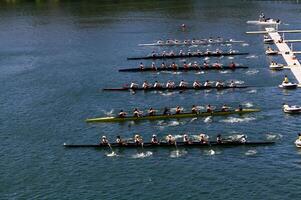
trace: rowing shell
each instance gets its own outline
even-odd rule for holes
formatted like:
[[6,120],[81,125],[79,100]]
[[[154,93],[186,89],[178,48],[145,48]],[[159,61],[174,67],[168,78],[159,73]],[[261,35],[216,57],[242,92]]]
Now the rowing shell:
[[212,66],[204,67],[205,66],[199,67],[194,67],[190,66],[189,68],[181,67],[177,67],[176,69],[171,67],[162,68],[162,67],[157,68],[147,67],[142,69],[140,68],[135,68],[119,69],[119,72],[148,72],[153,71],[151,72],[162,71],[192,71],[209,70],[229,70],[242,69],[246,69],[249,67],[245,66],[237,66],[233,67],[229,66],[219,66],[221,67],[214,66],[210,65]]
[[[249,142],[241,143],[243,142],[235,141],[227,141],[220,143],[215,142],[217,141],[211,141],[213,142],[205,143],[195,142],[189,143],[181,142],[177,142],[176,145],[167,143],[166,142],[157,144],[149,143],[143,143],[143,145],[138,145],[135,143],[128,143],[122,144],[114,143],[110,144],[111,148],[146,148],[167,147],[217,147],[221,147],[242,146],[251,146],[270,145],[275,144],[275,142],[269,141]],[[64,144],[64,147],[71,148],[105,148],[110,147],[106,144]]]
[[211,57],[228,56],[242,55],[246,55],[249,53],[245,53],[233,52],[231,53],[195,53],[191,54],[173,55],[156,55],[152,56],[136,57],[130,57],[126,59],[131,60],[149,59],[167,59],[180,58],[197,57]]
[[177,86],[173,88],[162,87],[158,87],[142,88],[132,88],[128,87],[118,88],[104,88],[103,91],[167,91],[165,90],[172,91],[176,91],[181,90],[179,91],[188,90],[206,90],[215,89],[219,90],[228,89],[241,89],[249,87],[247,86],[218,86],[220,87],[212,86],[208,86],[190,87],[183,87]]
[[158,43],[141,44],[137,45],[140,46],[175,46],[192,45],[201,45],[218,44],[230,44],[239,43],[243,43],[244,41],[233,40],[219,41],[213,41],[199,40],[201,41],[190,42],[192,41],[186,42],[175,42],[165,43],[167,42],[160,43],[156,42]]
[[258,112],[261,110],[259,109],[245,109],[241,110],[237,110],[221,111],[206,112],[192,113],[185,113],[166,115],[159,115],[149,116],[133,117],[135,116],[127,117],[106,117],[94,118],[86,119],[87,124],[88,123],[97,122],[119,122],[130,121],[149,120],[158,120],[184,118],[194,118],[198,117],[217,116],[223,116],[236,114],[240,115],[249,113]]

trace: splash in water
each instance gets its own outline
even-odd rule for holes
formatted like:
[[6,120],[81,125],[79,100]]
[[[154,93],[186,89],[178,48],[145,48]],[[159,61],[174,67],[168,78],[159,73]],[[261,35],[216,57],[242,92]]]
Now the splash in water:
[[229,123],[237,123],[248,122],[256,120],[256,118],[252,117],[239,118],[233,117],[227,117],[229,118],[220,121],[220,122]]
[[255,55],[251,55],[246,57],[248,59],[254,59],[259,57]]
[[117,154],[116,154],[113,150],[112,152],[105,155],[108,157],[115,157],[119,155]]
[[187,151],[181,150],[183,151],[178,150],[174,150],[176,151],[172,151],[170,154],[171,159],[172,158],[176,158],[181,157],[187,154]]
[[212,116],[209,116],[205,118],[204,121],[206,123],[211,123],[212,121]]
[[266,135],[266,139],[269,140],[279,140],[283,138],[283,136],[284,135],[280,134],[267,133]]
[[247,73],[245,74],[250,75],[254,75],[258,73],[260,71],[256,69],[252,69],[245,72]]
[[251,90],[246,92],[250,94],[257,93],[257,90],[255,89]]
[[243,103],[244,106],[248,108],[254,107],[252,106],[254,105],[250,102],[247,102]]
[[248,46],[250,45],[247,43],[243,43],[242,46],[245,46],[243,47]]
[[245,155],[250,156],[256,155],[258,152],[255,150],[248,150],[245,154]]
[[134,159],[140,158],[144,158],[152,156],[154,154],[150,151],[145,152],[139,153],[132,155],[132,158],[136,158]]

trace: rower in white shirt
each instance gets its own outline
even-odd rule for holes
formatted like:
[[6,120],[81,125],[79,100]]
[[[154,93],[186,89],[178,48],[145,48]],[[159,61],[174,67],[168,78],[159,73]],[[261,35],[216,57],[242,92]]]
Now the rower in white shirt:
[[235,87],[235,84],[233,80],[232,80],[230,84],[230,87]]
[[142,88],[146,89],[151,87],[151,83],[150,85],[147,81],[144,81],[142,85]]
[[159,82],[158,84],[158,80],[157,82],[156,80],[153,86],[155,88],[162,88],[162,86]]
[[206,82],[204,84],[205,87],[210,87],[211,86],[211,82],[210,84],[209,80],[206,80]]
[[138,84],[133,82],[130,84],[130,87],[131,89],[138,88]]
[[217,81],[216,83],[216,87],[223,87],[223,83],[221,81]]
[[174,88],[175,87],[175,83],[171,81],[168,81],[166,85],[166,88]]
[[195,80],[193,84],[193,87],[196,88],[200,87],[201,85],[201,83],[199,81]]
[[183,80],[181,80],[179,84],[179,87],[187,87],[188,83]]

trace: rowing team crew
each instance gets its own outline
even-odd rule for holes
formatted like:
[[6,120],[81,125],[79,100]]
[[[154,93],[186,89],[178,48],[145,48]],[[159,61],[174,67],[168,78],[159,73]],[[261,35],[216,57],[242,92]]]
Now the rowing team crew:
[[[216,51],[211,51],[208,49],[204,52],[200,52],[202,51],[198,50],[195,52],[191,52],[189,49],[187,53],[186,53],[182,50],[180,50],[178,55],[182,56],[186,55],[190,55],[190,56],[194,55],[211,54],[211,53],[215,54],[219,54],[223,53],[223,51],[219,49],[214,50]],[[168,52],[164,51],[160,54],[161,53],[157,53],[154,51],[153,50],[151,54],[153,57],[160,56],[175,56],[176,54],[172,51]],[[231,48],[228,53],[234,53],[235,51],[234,52]]]
[[[152,85],[146,81],[144,81],[142,85],[143,90],[144,89],[155,88],[163,88],[163,84],[162,84],[157,81]],[[207,87],[212,87],[212,82],[211,82],[208,80],[205,81],[203,85],[199,81],[195,80],[193,83],[192,87],[194,88],[198,88],[202,86]],[[165,86],[166,88],[170,88],[171,89],[177,87],[177,85],[172,81],[167,81],[167,82]],[[183,81],[185,80],[181,80],[178,86],[178,87],[187,88],[189,84],[190,83]],[[216,81],[215,86],[221,88],[225,86],[225,84],[221,81]],[[135,89],[139,88],[139,85],[136,83],[132,82],[130,85],[130,89]],[[234,87],[236,86],[234,82],[235,81],[231,81],[229,87]]]
[[[142,117],[143,112],[139,110],[137,109],[139,108],[135,108],[133,112],[133,117]],[[193,105],[191,109],[191,113],[193,114],[197,114],[200,112],[197,106]],[[155,116],[157,111],[152,108],[151,107],[148,111],[148,116]],[[183,113],[183,108],[182,108],[179,106],[177,106],[174,114],[179,114]],[[213,112],[214,109],[210,104],[206,106],[206,112],[210,113]],[[122,118],[125,117],[126,117],[127,113],[122,110],[119,111],[118,117]],[[229,111],[229,107],[225,104],[221,107],[221,112],[227,112]],[[163,115],[170,115],[172,114],[169,108],[165,107],[163,113]],[[239,111],[242,111],[243,109],[241,105],[240,104],[237,110]]]
[[157,44],[195,44],[207,42],[221,42],[224,40],[220,37],[217,37],[217,39],[213,39],[211,36],[209,39],[202,39],[198,40],[196,39],[188,40],[184,40],[182,41],[175,39],[176,40],[168,39],[166,41],[162,40],[161,39],[157,41]]
[[[189,69],[190,67],[198,69],[200,69],[200,65],[195,61],[192,65],[191,63],[187,64],[185,61],[183,64],[184,69]],[[174,61],[171,65],[167,66],[163,61],[160,66],[163,69],[167,68],[171,68],[175,70],[179,69],[178,68],[178,66]],[[211,67],[218,68],[222,68],[223,65],[217,61],[211,65],[213,66]],[[155,62],[152,62],[151,68],[154,70],[157,70],[157,66],[156,66]],[[208,68],[211,66],[205,61],[204,60],[203,66],[204,68]],[[236,64],[233,62],[232,61],[229,65],[229,67],[234,68],[236,67]],[[141,62],[139,67],[140,67],[141,70],[145,69],[145,67],[143,63]]]
[[[199,142],[202,144],[208,144],[209,142],[209,136],[203,133],[201,133],[198,138],[197,142]],[[170,134],[165,138],[166,143],[173,145],[176,145],[176,138]],[[140,135],[136,134],[133,139],[135,144],[140,145],[144,144],[143,143],[143,139]],[[189,137],[188,134],[184,134],[183,137],[183,142],[189,144],[190,144],[196,141],[192,141]],[[160,141],[155,134],[153,134],[151,139],[150,143],[155,144],[160,144]],[[123,141],[120,136],[117,136],[115,141],[117,142],[115,143],[122,145],[126,145],[127,143],[127,141]],[[100,144],[104,145],[108,145],[110,144],[106,136],[102,136],[100,143]],[[222,143],[223,141],[221,134],[218,134],[216,138],[216,142],[218,143]],[[245,143],[247,141],[246,138],[248,138],[244,135],[242,135],[239,140],[241,143]]]

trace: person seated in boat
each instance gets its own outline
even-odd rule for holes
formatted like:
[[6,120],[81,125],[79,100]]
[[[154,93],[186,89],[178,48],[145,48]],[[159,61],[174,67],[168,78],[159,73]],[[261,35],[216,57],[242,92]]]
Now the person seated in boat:
[[144,68],[144,66],[142,62],[140,64],[140,69],[143,70]]
[[155,88],[162,88],[162,85],[157,81],[156,80],[153,86]]
[[181,51],[180,49],[179,54],[181,56],[185,55],[185,54],[182,49]]
[[196,61],[193,63],[193,68],[197,69],[201,69],[200,68]]
[[142,145],[143,144],[143,140],[141,136],[137,134],[136,134],[134,138],[134,143],[137,145]]
[[205,61],[204,60],[203,67],[206,68],[204,69],[209,68],[209,64]]
[[231,81],[229,86],[231,87],[235,87],[236,86],[234,81],[233,80]]
[[205,134],[201,133],[199,137],[199,140],[201,144],[205,144],[208,143],[208,140]]
[[155,66],[155,62],[152,62],[151,66],[152,70],[156,71],[157,69],[156,64]]
[[174,42],[174,44],[179,44],[181,42],[179,40],[175,39]]
[[195,44],[196,43],[196,39],[194,37],[191,41],[191,44]]
[[101,144],[106,145],[110,144],[109,143],[108,140],[106,136],[102,136],[101,143]]
[[191,144],[191,142],[187,134],[184,134],[183,137],[183,142],[186,144]]
[[243,109],[242,105],[239,105],[237,111],[243,111]]
[[177,70],[178,68],[177,64],[174,62],[173,62],[171,66],[171,67],[173,70]]
[[206,108],[206,112],[210,113],[213,112],[212,108],[210,104],[208,104]]
[[185,44],[189,44],[189,40],[184,40],[183,43]]
[[171,113],[170,114],[170,109],[166,107],[165,106],[163,113],[163,115],[170,115]]
[[116,138],[116,143],[119,144],[123,144],[123,141],[121,140],[121,136],[118,135]]
[[150,116],[154,116],[156,113],[156,111],[152,108],[151,107],[148,111],[148,115]]
[[222,112],[228,112],[229,111],[229,107],[225,104],[224,104],[221,109]]
[[194,104],[191,109],[191,111],[193,114],[197,114],[198,112],[198,110],[196,106]]
[[161,68],[164,69],[166,68],[166,65],[163,61],[161,64]]
[[159,144],[159,142],[157,137],[154,133],[152,136],[151,143],[154,144]]
[[187,53],[187,55],[192,56],[192,51],[191,53],[190,48]]
[[201,87],[201,83],[199,81],[195,80],[193,83],[193,88],[197,88]]
[[214,67],[218,69],[222,68],[221,67],[221,64],[217,61],[213,64],[213,68]]
[[169,56],[175,56],[174,52],[172,51],[170,51]]
[[171,81],[168,81],[166,85],[166,88],[175,88],[175,83]]
[[157,55],[158,54],[154,51],[152,51],[151,55],[152,57],[156,57]]
[[222,38],[218,36],[216,40],[218,42],[222,42],[224,40]]
[[167,136],[166,137],[166,142],[171,145],[176,143],[174,142],[176,141],[174,137],[170,134]]
[[242,143],[246,143],[247,141],[247,136],[246,135],[242,135],[240,139],[241,144]]
[[184,69],[187,70],[189,69],[189,65],[185,62],[183,64]]
[[121,109],[118,115],[118,117],[122,118],[126,117],[127,113],[122,110]]
[[216,138],[216,142],[219,144],[222,143],[222,138],[221,134],[218,134]]
[[151,85],[146,81],[144,81],[142,85],[143,90],[144,89],[147,89],[151,87]]
[[289,82],[289,80],[286,74],[283,81],[283,84],[288,84]]
[[166,42],[166,44],[170,44],[174,42],[170,39],[167,39]]
[[179,84],[179,88],[180,87],[186,88],[188,85],[188,83],[183,80],[181,80]]
[[236,64],[232,61],[229,66],[231,68],[235,68],[236,66]]
[[209,80],[206,80],[204,84],[205,87],[211,87],[211,84]]
[[282,107],[284,111],[290,108],[291,107],[287,104],[285,103],[284,102]]
[[180,114],[182,111],[183,110],[179,107],[181,106],[177,106],[176,109],[175,114]]
[[301,142],[301,133],[298,134],[298,138]]
[[211,51],[208,49],[206,49],[205,54],[209,55],[210,53],[211,55]]
[[163,40],[159,39],[157,42],[157,44],[163,44]]
[[130,89],[135,89],[139,87],[140,86],[136,83],[132,82],[130,85]]
[[163,51],[162,54],[163,57],[166,56],[166,51]]
[[213,38],[211,37],[209,37],[208,42],[213,42]]
[[202,53],[198,48],[196,52],[197,55],[201,55]]
[[217,48],[215,52],[217,54],[221,54],[223,52],[221,50]]
[[217,81],[215,86],[218,88],[222,88],[224,85],[221,81]]
[[133,112],[133,116],[136,117],[141,117],[141,111],[138,110],[138,108],[135,108]]

